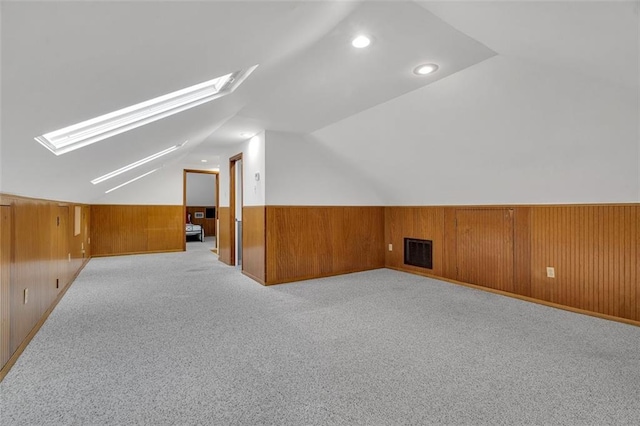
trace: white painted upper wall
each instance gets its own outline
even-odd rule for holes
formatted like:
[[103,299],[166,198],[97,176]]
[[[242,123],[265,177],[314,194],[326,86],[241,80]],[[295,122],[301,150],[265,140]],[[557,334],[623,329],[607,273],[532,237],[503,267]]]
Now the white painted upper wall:
[[[242,152],[243,176],[243,206],[258,206],[265,205],[266,184],[265,141],[265,132],[262,132],[243,142],[239,145],[226,147],[224,151],[220,156],[219,193],[219,206],[224,207],[229,207],[229,192],[230,188],[229,173],[229,159]],[[256,180],[256,174],[259,174],[259,180]]]
[[[183,168],[177,165],[171,165],[162,168],[155,172],[107,194],[93,201],[92,204],[140,205],[183,205]],[[103,188],[108,189],[114,185],[108,185]]]
[[216,174],[194,173],[186,173],[186,206],[216,206]]
[[310,135],[272,131],[267,131],[266,157],[268,169],[267,205],[380,205],[385,203],[373,181],[370,177],[379,171],[363,169],[354,158],[345,158],[339,150],[320,143]]
[[[360,113],[313,133],[322,145],[321,151],[339,153],[340,169],[357,169],[370,178],[366,184],[379,189],[385,205],[439,205],[537,203],[610,203],[639,201],[639,115],[637,94],[613,86],[607,86],[559,69],[543,68],[519,59],[498,56],[432,84]],[[299,186],[278,194],[278,203],[293,204],[300,201]],[[333,201],[343,200],[350,182],[335,178]],[[306,179],[305,166],[296,171],[292,170],[277,183]],[[303,199],[310,204],[332,202],[323,194]],[[309,150],[298,157],[310,157],[314,151]]]

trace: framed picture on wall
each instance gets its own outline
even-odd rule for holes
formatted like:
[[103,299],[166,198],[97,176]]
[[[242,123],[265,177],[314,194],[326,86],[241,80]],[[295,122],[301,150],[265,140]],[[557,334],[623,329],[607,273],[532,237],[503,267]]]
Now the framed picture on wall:
[[194,218],[197,219],[203,219],[204,217],[204,212],[194,212]]

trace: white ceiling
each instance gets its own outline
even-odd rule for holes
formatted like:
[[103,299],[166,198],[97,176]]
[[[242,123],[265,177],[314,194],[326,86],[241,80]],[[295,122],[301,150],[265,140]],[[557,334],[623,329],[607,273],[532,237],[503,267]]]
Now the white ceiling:
[[477,2],[454,1],[444,2],[419,2],[423,7],[464,33],[480,41],[500,54],[523,58],[539,64],[547,64],[551,69],[558,67],[583,75],[637,92],[640,85],[640,74],[638,70],[638,54],[640,45],[638,16],[640,2],[612,0],[606,1],[532,1],[513,0],[509,1]]
[[[90,202],[100,197],[104,190],[145,171],[134,171],[100,187],[91,185],[89,180],[187,139],[187,146],[149,168],[169,162],[189,168],[202,167],[201,159],[208,159],[207,167],[216,166],[221,149],[248,138],[240,132],[256,133],[265,129],[310,132],[464,70],[496,54],[515,56],[590,76],[596,84],[611,84],[638,91],[637,43],[619,42],[638,35],[637,2],[608,3],[512,2],[419,2],[405,1],[369,2],[320,1],[174,2],[2,2],[2,130],[1,153],[2,177],[0,190],[27,195]],[[56,158],[33,140],[35,136],[256,64],[260,66],[234,93],[210,103]],[[422,62],[436,62],[442,68],[431,77],[415,77],[410,71]],[[359,32],[369,33],[374,41],[368,49],[356,50],[348,43]],[[51,193],[51,187],[59,188],[59,193]]]

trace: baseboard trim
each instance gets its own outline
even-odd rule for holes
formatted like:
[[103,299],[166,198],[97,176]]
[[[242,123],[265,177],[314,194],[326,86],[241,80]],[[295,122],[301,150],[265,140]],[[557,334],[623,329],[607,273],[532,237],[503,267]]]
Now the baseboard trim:
[[265,286],[267,285],[265,281],[243,270],[242,273],[244,275],[248,277],[262,285]]
[[69,282],[56,298],[49,308],[47,309],[39,320],[13,353],[7,362],[0,370],[0,382],[4,379],[28,345],[38,332],[49,316],[74,282],[80,273],[89,262],[91,257],[85,259],[83,263]]
[[349,270],[345,271],[333,272],[325,274],[288,278],[283,280],[271,281],[271,282],[267,280],[266,286],[291,283],[300,281],[304,281],[313,279],[324,278],[347,274],[367,271],[386,268],[383,264],[379,266]]
[[386,268],[398,271],[427,277],[450,283],[475,289],[521,300],[576,313],[627,324],[640,327],[640,321],[633,320],[609,315],[563,305],[513,293],[503,291],[464,282],[427,273],[404,269],[396,267],[386,266]]
[[125,256],[129,255],[150,254],[166,253],[177,252],[186,251],[181,248],[178,249],[162,250],[145,251],[131,252],[118,253],[108,254],[98,254],[92,255],[93,258],[102,257]]

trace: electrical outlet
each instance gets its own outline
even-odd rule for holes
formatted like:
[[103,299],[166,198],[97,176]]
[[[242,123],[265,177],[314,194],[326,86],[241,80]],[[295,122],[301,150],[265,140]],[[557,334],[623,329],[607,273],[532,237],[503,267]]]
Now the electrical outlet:
[[555,278],[555,268],[553,267],[547,267],[546,269],[547,273],[547,277],[550,278]]
[[81,249],[84,250],[84,244],[82,241],[81,245]]
[[71,262],[71,253],[68,253],[68,262]]
[[393,251],[393,246],[392,244],[388,244],[388,251]]
[[28,302],[29,289],[27,288],[25,288],[24,291],[24,296],[23,301],[24,299],[24,304],[27,304]]

